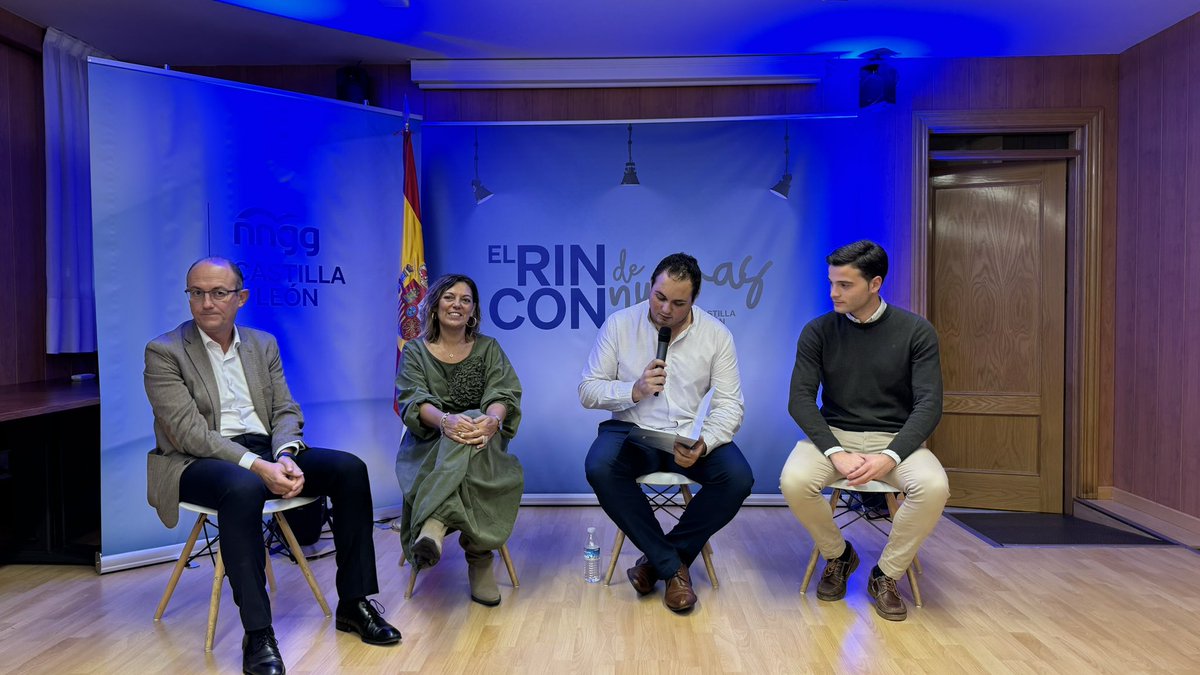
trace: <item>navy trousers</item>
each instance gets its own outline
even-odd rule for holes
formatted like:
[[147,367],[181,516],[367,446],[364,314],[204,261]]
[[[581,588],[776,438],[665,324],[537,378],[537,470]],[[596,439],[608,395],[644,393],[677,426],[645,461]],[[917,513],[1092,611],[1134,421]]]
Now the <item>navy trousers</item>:
[[[220,532],[220,545],[234,601],[238,605],[243,627],[247,631],[271,627],[272,615],[266,586],[262,521],[262,509],[266,500],[276,498],[257,475],[231,462],[210,458],[201,458],[190,464],[180,478],[180,500],[216,509]],[[363,598],[378,592],[373,535],[373,508],[367,468],[357,456],[341,451],[310,447],[293,458],[304,474],[305,484],[300,496],[328,496],[332,504],[331,514],[337,563],[336,583],[339,599]],[[269,437],[258,435],[243,435],[230,439],[270,462],[272,457]]]
[[[597,438],[590,447],[585,463],[586,476],[607,515],[647,557],[661,580],[672,577],[682,564],[690,566],[710,537],[731,521],[751,491],[753,480],[752,470],[739,448],[733,442],[714,448],[690,467],[684,468],[675,463],[673,455],[628,441],[628,434],[636,426],[624,421],[610,420],[600,424]],[[664,533],[636,478],[659,470],[681,473],[702,486],[675,527],[668,533]]]

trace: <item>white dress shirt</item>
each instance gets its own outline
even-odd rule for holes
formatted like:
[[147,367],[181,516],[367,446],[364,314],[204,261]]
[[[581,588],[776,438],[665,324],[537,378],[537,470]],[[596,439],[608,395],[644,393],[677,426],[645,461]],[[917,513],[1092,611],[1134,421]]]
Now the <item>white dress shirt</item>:
[[693,304],[690,325],[674,337],[668,348],[665,385],[661,396],[648,396],[636,403],[632,399],[633,386],[656,355],[659,328],[649,319],[649,301],[613,313],[604,323],[583,370],[578,392],[581,403],[586,408],[613,411],[613,419],[630,422],[640,427],[687,436],[693,434],[698,410],[707,393],[712,390],[710,406],[699,432],[710,451],[731,441],[742,423],[744,408],[737,357],[731,333],[724,324]]
[[[240,335],[235,325],[232,344],[228,351],[223,351],[220,345],[202,330],[198,331],[207,354],[218,387],[220,403],[220,432],[223,437],[230,438],[244,434],[270,435],[253,406],[239,351],[241,343]],[[248,450],[237,463],[248,470],[258,455]],[[283,446],[274,452],[276,457],[285,449],[298,450],[300,444],[294,443]]]

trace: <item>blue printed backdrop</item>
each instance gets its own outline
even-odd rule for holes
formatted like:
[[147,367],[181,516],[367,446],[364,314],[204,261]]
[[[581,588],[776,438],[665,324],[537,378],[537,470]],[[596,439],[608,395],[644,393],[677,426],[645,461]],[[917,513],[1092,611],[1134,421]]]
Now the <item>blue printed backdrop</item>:
[[207,253],[227,256],[242,265],[251,296],[238,321],[277,335],[288,382],[306,417],[306,438],[310,444],[354,451],[368,463],[376,507],[398,505],[401,499],[392,468],[402,426],[392,410],[396,323],[396,286],[403,206],[402,120],[397,116],[352,105],[112,63],[92,63],[90,79],[95,258],[102,407],[102,550],[105,556],[183,541],[188,524],[166,531],[145,500],[145,453],[154,446],[151,411],[142,384],[144,343],[191,317],[183,291],[188,264]]
[[[747,412],[737,440],[755,467],[757,493],[776,493],[780,466],[799,434],[785,407],[795,340],[805,320],[829,310],[823,256],[835,246],[867,236],[880,241],[893,255],[893,271],[904,266],[908,236],[883,218],[897,206],[881,189],[898,168],[873,153],[883,123],[871,118],[788,121],[793,179],[789,201],[768,192],[783,172],[783,120],[635,124],[633,153],[642,185],[619,187],[627,152],[625,124],[457,126],[428,124],[417,138],[429,273],[465,272],[478,279],[485,311],[484,331],[499,338],[524,382],[524,422],[511,450],[523,457],[528,494],[589,494],[581,466],[596,426],[608,413],[581,409],[576,392],[580,371],[604,316],[647,297],[651,269],[666,254],[681,250],[696,254],[707,277],[697,304],[730,326],[738,346]],[[403,174],[399,117],[367,108],[120,64],[96,62],[91,69],[95,265],[102,388],[102,551],[108,556],[183,541],[183,528],[166,531],[145,502],[145,454],[153,445],[152,422],[141,379],[144,342],[189,317],[182,279],[188,263],[207,253],[228,255],[244,266],[252,296],[240,319],[279,336],[289,382],[306,415],[309,442],[356,451],[369,464],[376,508],[392,509],[401,503],[392,465],[402,426],[391,410]],[[478,206],[471,196],[473,142],[478,131],[480,178],[497,196]],[[890,276],[884,295],[906,305],[907,273]]]
[[[627,155],[625,124],[474,127],[426,124],[421,185],[430,275],[465,272],[479,282],[485,316],[484,331],[497,337],[515,365],[524,387],[522,428],[510,449],[524,460],[527,493],[591,493],[582,471],[584,456],[606,412],[581,409],[576,391],[582,366],[605,315],[647,297],[650,273],[662,256],[681,250],[696,255],[706,276],[697,305],[728,324],[737,344],[746,404],[745,422],[736,440],[750,460],[756,475],[755,493],[776,493],[781,464],[800,433],[785,409],[795,342],[805,321],[829,309],[824,256],[836,246],[868,235],[891,245],[872,186],[881,182],[863,132],[872,122],[855,119],[808,119],[788,121],[793,179],[790,199],[783,200],[767,191],[782,175],[785,123],[781,120],[635,124],[633,154],[641,186],[619,186]],[[480,180],[497,195],[479,206],[472,199],[473,142],[478,131]]]

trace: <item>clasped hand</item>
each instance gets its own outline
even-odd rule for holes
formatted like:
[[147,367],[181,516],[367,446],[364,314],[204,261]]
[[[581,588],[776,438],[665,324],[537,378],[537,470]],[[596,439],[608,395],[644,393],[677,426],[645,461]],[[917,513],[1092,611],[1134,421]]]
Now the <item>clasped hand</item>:
[[463,414],[452,414],[447,417],[444,426],[444,432],[446,436],[455,442],[479,448],[483,448],[498,431],[500,426],[499,420],[495,416],[484,414],[474,418],[469,417]]
[[892,458],[884,454],[864,454],[842,451],[830,455],[830,459],[837,471],[845,477],[852,486],[858,486],[885,476],[895,468],[896,464]]
[[255,472],[263,481],[270,492],[284,499],[288,499],[298,496],[304,487],[304,475],[291,456],[281,455],[276,462],[271,462],[261,459],[256,459],[252,467]]

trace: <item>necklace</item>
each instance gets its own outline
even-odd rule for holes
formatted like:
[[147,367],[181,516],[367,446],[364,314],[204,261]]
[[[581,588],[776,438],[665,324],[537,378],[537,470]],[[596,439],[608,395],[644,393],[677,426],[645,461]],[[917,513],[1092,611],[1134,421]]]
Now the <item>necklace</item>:
[[[470,342],[465,342],[461,344],[452,351],[448,345],[439,342],[438,345],[439,349],[447,359],[455,360],[460,358],[460,354],[465,357],[466,353],[468,353],[470,349]],[[459,352],[458,349],[466,348],[464,352]]]

